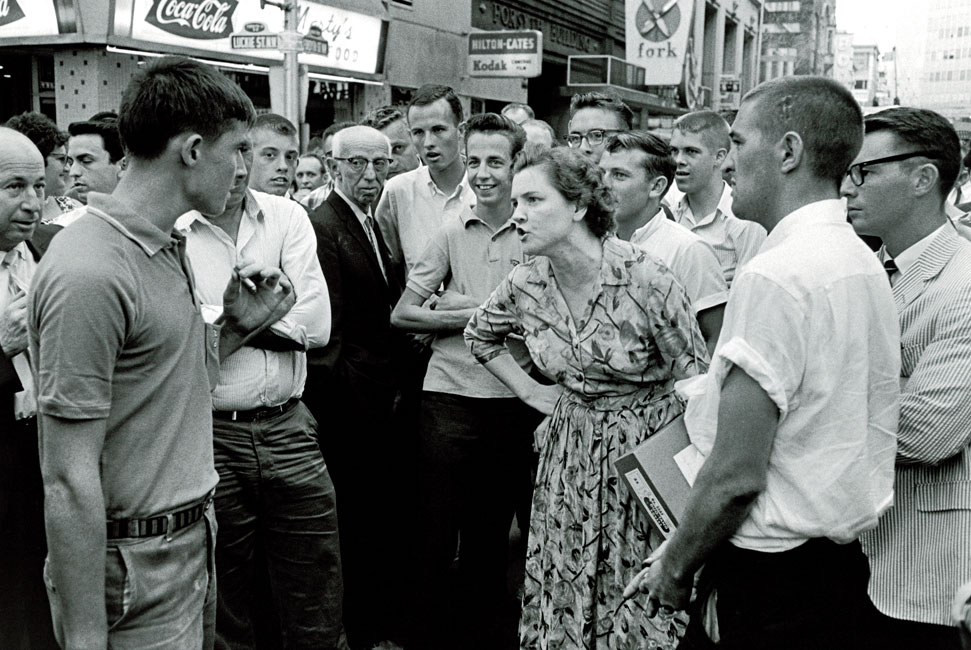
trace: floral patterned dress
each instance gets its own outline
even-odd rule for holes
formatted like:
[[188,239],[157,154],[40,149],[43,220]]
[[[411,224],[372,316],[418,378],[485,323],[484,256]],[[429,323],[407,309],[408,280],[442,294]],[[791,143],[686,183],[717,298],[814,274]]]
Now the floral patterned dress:
[[566,389],[539,433],[540,460],[529,532],[524,596],[520,626],[521,648],[542,650],[675,648],[687,624],[685,614],[646,616],[643,597],[624,602],[621,592],[660,539],[649,540],[651,527],[616,476],[613,463],[681,413],[684,407],[672,391],[675,380],[706,371],[708,352],[682,288],[662,262],[627,243],[610,236],[604,240],[600,281],[581,321],[575,323],[558,288],[548,258],[540,256],[516,267],[472,318],[465,334],[474,355],[483,363],[506,351],[502,342],[511,334],[521,334],[538,368]]

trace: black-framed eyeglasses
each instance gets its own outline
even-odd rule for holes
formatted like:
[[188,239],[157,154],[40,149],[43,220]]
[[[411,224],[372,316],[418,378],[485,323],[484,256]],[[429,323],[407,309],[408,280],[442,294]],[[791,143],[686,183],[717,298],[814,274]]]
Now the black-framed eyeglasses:
[[334,160],[342,161],[347,163],[353,172],[360,173],[364,171],[369,163],[372,164],[376,173],[382,173],[387,171],[391,162],[391,158],[382,158],[368,159],[364,157],[335,157]]
[[866,174],[866,168],[874,165],[886,163],[903,161],[911,158],[923,156],[931,158],[938,158],[937,152],[919,151],[915,151],[862,162],[851,165],[847,170],[845,175],[849,176],[854,185],[858,187],[863,185]]
[[620,132],[620,129],[590,129],[584,133],[576,132],[569,133],[566,137],[566,141],[569,147],[574,148],[579,147],[584,137],[590,145],[595,146],[602,144],[609,135]]

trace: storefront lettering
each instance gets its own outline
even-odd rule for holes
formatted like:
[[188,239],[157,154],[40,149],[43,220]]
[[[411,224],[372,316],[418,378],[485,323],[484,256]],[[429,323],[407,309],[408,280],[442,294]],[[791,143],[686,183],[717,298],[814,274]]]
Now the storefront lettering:
[[233,30],[231,18],[238,4],[238,0],[155,0],[146,20],[159,28],[179,36],[198,39],[218,39],[228,37]]
[[678,56],[677,52],[673,47],[669,40],[665,45],[654,47],[647,46],[645,42],[638,43],[639,56],[643,58],[677,58]]
[[492,10],[491,17],[492,23],[505,29],[518,30],[539,30],[545,34],[549,43],[556,44],[571,49],[589,53],[596,53],[600,51],[600,43],[591,37],[566,27],[551,22],[494,1],[491,5]]

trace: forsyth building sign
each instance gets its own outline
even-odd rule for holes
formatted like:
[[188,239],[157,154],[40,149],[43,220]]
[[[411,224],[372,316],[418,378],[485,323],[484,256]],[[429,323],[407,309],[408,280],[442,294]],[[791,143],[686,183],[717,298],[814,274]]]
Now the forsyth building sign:
[[692,27],[693,0],[626,0],[626,61],[646,68],[645,84],[653,86],[676,85],[681,83],[689,35]]
[[[181,48],[225,53],[232,51],[231,39],[234,32],[240,32],[247,24],[264,24],[268,33],[278,33],[284,31],[284,13],[275,7],[261,8],[261,0],[115,0],[114,36],[171,46],[168,51],[179,52]],[[379,57],[387,30],[382,19],[307,0],[298,4],[298,31],[304,35],[312,34],[326,41],[326,45],[299,54],[300,62],[308,65],[369,74],[382,72],[382,62]],[[281,62],[284,55],[277,49],[248,50],[245,56],[270,62]]]

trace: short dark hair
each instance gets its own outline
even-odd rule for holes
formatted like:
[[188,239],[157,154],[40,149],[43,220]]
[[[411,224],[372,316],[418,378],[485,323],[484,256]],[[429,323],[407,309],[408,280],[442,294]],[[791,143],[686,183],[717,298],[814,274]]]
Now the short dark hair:
[[571,120],[578,110],[586,108],[597,108],[612,112],[619,116],[626,125],[627,129],[632,129],[634,113],[629,106],[613,93],[598,91],[586,93],[578,93],[571,98],[570,109]]
[[564,147],[549,148],[539,145],[526,147],[515,163],[514,169],[516,173],[531,167],[540,167],[546,172],[551,184],[567,201],[588,208],[583,220],[591,233],[598,237],[604,237],[613,228],[613,197],[603,181],[602,173],[598,166],[577,150]]
[[731,150],[730,128],[728,122],[716,112],[708,110],[702,110],[684,114],[675,121],[673,128],[684,134],[700,134],[702,140],[712,153],[720,149]]
[[70,137],[85,135],[96,135],[101,137],[104,148],[109,155],[109,163],[116,163],[126,154],[121,139],[118,115],[113,112],[107,111],[97,113],[90,120],[71,123],[68,128]]
[[464,134],[464,143],[467,148],[469,138],[472,133],[483,133],[504,135],[509,140],[511,157],[514,161],[516,157],[522,150],[526,142],[526,134],[523,128],[508,118],[494,113],[484,113],[471,116],[465,123]]
[[508,112],[511,112],[515,110],[521,110],[525,112],[529,119],[535,119],[535,111],[528,104],[517,102],[512,102],[507,104],[501,109],[500,114],[506,116]]
[[55,122],[45,115],[37,112],[25,112],[19,115],[10,118],[4,125],[27,136],[39,150],[45,161],[54,149],[65,144],[68,136],[59,130]]
[[460,100],[452,88],[444,85],[427,84],[420,87],[415,93],[408,106],[408,115],[410,115],[410,110],[416,106],[427,106],[441,99],[445,99],[448,104],[455,119],[455,124],[458,125],[462,123],[464,119],[464,111]]
[[936,112],[925,109],[898,106],[867,116],[864,120],[864,129],[866,134],[888,131],[905,143],[914,147],[914,151],[924,151],[938,170],[939,178],[939,188],[942,198],[947,196],[954,185],[960,171],[961,162],[960,143],[956,130],[948,120]]
[[819,178],[830,180],[839,186],[848,167],[861,148],[863,137],[863,116],[859,105],[845,85],[830,78],[798,75],[782,77],[765,82],[748,92],[741,103],[754,102],[765,109],[759,112],[758,127],[762,134],[777,140],[790,131],[798,132],[804,144],[810,170]]
[[649,179],[662,175],[667,181],[666,194],[673,181],[676,169],[676,164],[671,154],[671,147],[658,136],[644,131],[637,130],[614,134],[607,141],[605,151],[612,154],[621,151],[641,151],[646,154],[647,158],[643,165]]
[[255,112],[252,102],[237,84],[213,67],[184,57],[165,56],[147,65],[130,83],[123,94],[118,127],[124,147],[134,158],[153,159],[162,154],[172,138],[187,132],[194,132],[207,139],[217,139],[233,126],[230,122],[237,121],[249,126],[253,124]]
[[400,106],[386,105],[370,111],[361,122],[360,125],[369,126],[380,131],[400,120],[406,120],[406,117]]
[[296,127],[290,120],[283,116],[275,113],[264,113],[258,115],[251,127],[251,130],[264,129],[288,137],[297,137],[298,132]]

